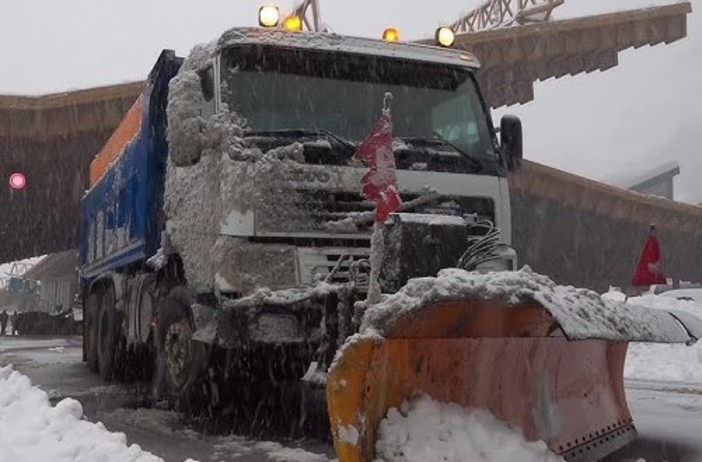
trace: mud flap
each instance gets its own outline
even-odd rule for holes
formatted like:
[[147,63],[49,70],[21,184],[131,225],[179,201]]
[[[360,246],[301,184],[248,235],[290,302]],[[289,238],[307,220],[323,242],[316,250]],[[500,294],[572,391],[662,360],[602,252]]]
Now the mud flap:
[[[374,461],[377,428],[389,409],[421,392],[441,402],[453,402],[469,408],[485,409],[514,428],[521,429],[527,441],[544,440],[552,451],[568,460],[596,460],[626,445],[637,436],[624,394],[623,374],[628,342],[620,340],[593,338],[571,339],[550,311],[537,302],[526,302],[514,305],[488,300],[465,300],[432,303],[398,318],[383,334],[383,338],[359,335],[349,340],[339,353],[330,371],[327,386],[328,409],[335,445],[341,462]],[[657,332],[651,333],[657,341],[679,341],[682,337],[691,340],[678,325],[679,332],[670,331],[669,339]],[[692,332],[698,327],[694,318],[679,322]],[[678,324],[672,317],[669,323]]]

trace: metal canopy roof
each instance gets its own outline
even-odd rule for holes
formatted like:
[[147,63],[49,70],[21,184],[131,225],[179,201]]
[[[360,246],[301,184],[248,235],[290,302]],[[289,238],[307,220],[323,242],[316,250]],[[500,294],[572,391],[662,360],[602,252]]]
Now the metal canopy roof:
[[502,28],[458,35],[456,39],[456,46],[473,52],[481,62],[480,79],[487,99],[492,107],[497,107],[527,102],[534,99],[533,82],[542,80],[598,70],[603,71],[618,65],[618,52],[630,48],[674,42],[687,36],[687,16],[692,10],[690,2],[672,5],[529,25]]

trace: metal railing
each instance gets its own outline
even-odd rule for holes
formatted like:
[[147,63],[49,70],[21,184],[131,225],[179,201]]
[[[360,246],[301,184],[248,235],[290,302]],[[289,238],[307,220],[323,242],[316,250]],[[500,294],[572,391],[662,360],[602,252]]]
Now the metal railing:
[[[522,24],[550,21],[552,10],[563,4],[566,0],[488,0],[451,25],[454,32],[461,33],[473,32],[516,24]],[[319,4],[319,0],[304,0],[293,9],[292,14],[301,17],[303,24],[303,29],[319,32],[326,32],[327,28],[322,21]]]
[[566,0],[490,0],[477,7],[450,27],[457,33],[467,33],[496,28],[510,26],[516,24],[522,25],[530,23],[550,21],[552,11],[557,7],[563,4]]

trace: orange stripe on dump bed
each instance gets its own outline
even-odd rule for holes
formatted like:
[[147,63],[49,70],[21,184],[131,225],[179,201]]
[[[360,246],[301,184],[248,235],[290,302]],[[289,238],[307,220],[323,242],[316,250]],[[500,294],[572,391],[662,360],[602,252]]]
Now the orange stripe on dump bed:
[[96,184],[104,175],[113,161],[117,159],[123,153],[125,148],[132,139],[134,139],[139,132],[142,121],[142,94],[139,97],[126,114],[105,145],[90,164],[90,187]]

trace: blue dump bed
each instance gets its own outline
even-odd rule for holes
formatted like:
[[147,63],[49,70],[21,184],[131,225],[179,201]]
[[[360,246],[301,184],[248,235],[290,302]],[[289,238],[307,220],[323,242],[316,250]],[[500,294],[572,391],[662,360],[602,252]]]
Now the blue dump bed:
[[91,279],[106,271],[114,271],[141,264],[156,252],[160,245],[160,238],[164,220],[162,207],[168,147],[166,137],[167,122],[166,111],[169,81],[175,76],[182,61],[171,50],[164,50],[150,74],[142,96],[143,110],[140,129],[112,164],[81,200],[81,235],[80,262],[83,278]]

